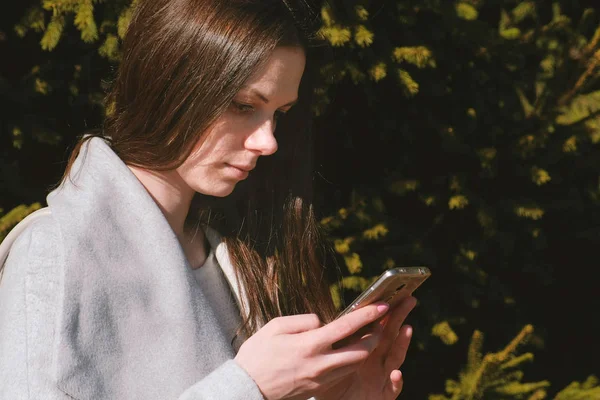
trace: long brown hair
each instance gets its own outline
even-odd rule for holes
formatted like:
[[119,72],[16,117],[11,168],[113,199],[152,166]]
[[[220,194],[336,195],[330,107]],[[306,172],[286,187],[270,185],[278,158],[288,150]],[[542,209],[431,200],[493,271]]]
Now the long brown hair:
[[[315,313],[324,321],[330,321],[335,313],[325,276],[326,249],[322,243],[311,202],[312,145],[310,127],[311,77],[315,70],[310,68],[310,34],[315,18],[306,2],[274,0],[139,0],[123,44],[123,58],[107,101],[112,110],[105,120],[103,135],[125,164],[153,170],[170,170],[180,166],[209,127],[227,108],[244,83],[277,46],[302,47],[307,55],[307,69],[300,85],[299,102],[277,125],[279,151],[274,155],[261,160],[250,178],[239,184],[234,193],[225,200],[197,196],[190,217],[198,219],[202,216],[222,216],[209,221],[224,237],[239,281],[246,289],[249,313],[241,328],[248,336],[273,317],[303,313]],[[66,177],[83,141],[73,151],[65,173]]]

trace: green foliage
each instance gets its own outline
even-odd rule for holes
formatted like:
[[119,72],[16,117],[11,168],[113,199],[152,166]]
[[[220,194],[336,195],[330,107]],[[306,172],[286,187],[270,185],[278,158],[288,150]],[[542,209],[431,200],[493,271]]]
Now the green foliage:
[[[348,184],[348,202],[333,209],[322,221],[349,276],[374,277],[392,266],[429,265],[434,275],[416,295],[423,302],[419,323],[445,344],[456,343],[461,326],[480,327],[482,314],[489,307],[504,307],[498,318],[484,323],[484,329],[516,328],[535,319],[538,325],[552,322],[536,318],[538,313],[527,306],[529,296],[552,280],[553,272],[563,266],[549,260],[556,251],[548,243],[563,247],[565,238],[584,230],[599,239],[598,187],[600,129],[598,87],[600,72],[598,57],[600,37],[598,16],[591,8],[565,14],[560,2],[545,4],[533,1],[501,2],[463,1],[400,1],[384,15],[377,13],[377,7],[364,6],[370,19],[358,22],[352,12],[355,2],[329,2],[324,26],[352,27],[359,23],[369,27],[374,39],[367,49],[323,36],[336,47],[334,60],[322,69],[323,81],[315,108],[321,132],[341,132],[325,143],[349,149],[347,157],[337,157],[331,164],[345,166],[344,173],[334,177]],[[498,398],[544,397],[547,383],[521,384],[516,374],[510,384],[494,389]],[[385,226],[385,235],[366,241],[361,233],[375,225]],[[509,278],[528,270],[528,290],[519,289]],[[337,295],[348,303],[360,290],[350,286]],[[422,339],[418,346],[430,357],[431,339]],[[553,225],[557,220],[569,221],[569,225]],[[357,169],[350,167],[359,159],[364,160]],[[499,366],[490,361],[486,371]],[[501,318],[512,322],[502,326]],[[413,368],[425,364],[414,361]]]
[[[86,43],[93,43],[101,39],[103,44],[98,48],[101,55],[114,61],[118,61],[119,43],[116,37],[123,38],[132,16],[132,10],[135,5],[135,1],[121,2],[114,2],[116,7],[103,7],[100,28],[96,22],[97,15],[95,11],[97,3],[101,3],[105,1],[91,0],[44,0],[39,4],[32,5],[18,24],[14,26],[15,31],[20,37],[24,37],[30,29],[36,32],[43,32],[40,44],[42,49],[50,51],[56,48],[61,39],[63,32],[68,24],[73,24],[80,33],[81,40]],[[48,17],[51,21],[45,27],[45,21]]]
[[461,18],[467,20],[474,20],[478,18],[478,12],[476,8],[466,2],[457,2],[456,5],[456,12],[459,18]]
[[427,48],[423,46],[419,46],[415,47],[396,47],[393,51],[393,58],[397,63],[405,62],[418,67],[423,68],[429,65],[430,66],[435,67],[435,63],[433,59],[431,51]]
[[533,357],[531,353],[516,355],[517,347],[521,345],[533,331],[530,325],[524,328],[504,349],[499,352],[482,355],[483,339],[483,334],[477,330],[473,334],[468,353],[468,361],[466,367],[459,375],[459,381],[450,380],[446,381],[446,390],[448,397],[441,395],[434,395],[429,397],[430,400],[497,399],[526,399],[543,389],[549,387],[549,382],[545,381],[530,383],[522,383],[523,373],[518,369],[523,363],[532,361]]
[[[483,335],[479,330],[473,333],[469,347],[467,363],[463,370],[459,373],[458,380],[447,379],[445,386],[446,394],[433,394],[428,396],[429,400],[439,400],[516,399],[537,400],[548,399],[546,390],[551,384],[547,381],[523,383],[522,380],[524,376],[522,369],[525,364],[533,361],[534,355],[528,352],[519,355],[517,349],[525,344],[533,332],[532,326],[528,325],[503,349],[499,352],[483,354]],[[598,379],[594,376],[590,376],[584,383],[574,382],[556,394],[553,400],[590,400],[600,398],[600,388]],[[442,331],[449,328],[447,324],[443,324]]]
[[454,330],[451,327],[447,320],[442,322],[438,323],[433,326],[431,334],[434,336],[439,337],[442,342],[448,345],[454,344],[458,341],[458,337]]
[[44,34],[41,41],[41,45],[44,50],[53,50],[58,43],[62,34],[65,24],[65,19],[63,15],[53,15],[48,26],[45,30]]
[[24,37],[29,29],[31,29],[38,33],[44,31],[46,27],[45,16],[42,7],[35,6],[30,8],[24,16],[19,24],[16,24],[14,28],[19,37]]
[[34,203],[28,206],[26,205],[20,205],[12,209],[4,215],[2,215],[2,211],[0,208],[0,242],[2,241],[14,226],[22,220],[28,215],[37,210],[41,208],[41,203]]
[[98,34],[97,27],[94,20],[94,8],[92,0],[86,0],[88,1],[83,1],[78,5],[74,21],[74,25],[81,31],[81,39],[85,42],[93,42],[98,38]]
[[577,400],[600,399],[600,387],[598,378],[594,376],[590,376],[582,383],[578,382],[574,382],[558,393],[554,398],[554,400]]

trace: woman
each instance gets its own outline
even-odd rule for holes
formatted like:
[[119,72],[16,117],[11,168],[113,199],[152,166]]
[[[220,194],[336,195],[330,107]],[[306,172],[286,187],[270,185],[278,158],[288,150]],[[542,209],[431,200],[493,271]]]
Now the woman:
[[[403,362],[411,335],[411,327],[400,327],[416,301],[412,297],[390,312],[385,304],[373,304],[336,320],[324,276],[313,209],[305,203],[311,193],[298,183],[310,182],[307,127],[310,88],[305,80],[307,8],[276,0],[140,0],[123,44],[123,59],[108,102],[112,110],[102,134],[86,135],[72,154],[61,185],[48,195],[49,213],[28,226],[13,244],[0,285],[0,398],[50,399],[308,399],[395,399],[402,389],[402,377],[397,369]],[[332,345],[373,322],[369,332],[334,350]]]

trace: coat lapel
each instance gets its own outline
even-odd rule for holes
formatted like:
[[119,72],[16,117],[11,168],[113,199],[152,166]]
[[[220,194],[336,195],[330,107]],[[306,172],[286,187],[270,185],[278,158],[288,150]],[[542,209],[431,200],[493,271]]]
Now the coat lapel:
[[[83,146],[67,180],[48,196],[48,204],[60,228],[64,270],[63,290],[55,343],[56,377],[59,387],[72,397],[84,399],[147,398],[148,392],[156,399],[173,398],[235,354],[234,350],[218,327],[216,316],[197,285],[185,256],[174,233],[160,210],[135,176],[102,139],[94,137]],[[242,296],[224,244],[213,230],[208,239],[215,243],[217,258],[240,305]]]
[[239,309],[241,310],[241,315],[248,316],[248,307],[245,299],[247,299],[246,290],[241,281],[238,281],[234,268],[230,260],[226,243],[222,239],[218,232],[209,227],[205,227],[204,231],[211,247],[215,250],[215,256],[220,267],[227,281],[234,296]]

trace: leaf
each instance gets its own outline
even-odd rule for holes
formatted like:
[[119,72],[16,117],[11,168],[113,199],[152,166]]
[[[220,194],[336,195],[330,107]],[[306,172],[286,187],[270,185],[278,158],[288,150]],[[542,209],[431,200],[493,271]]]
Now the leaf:
[[36,78],[34,82],[34,88],[35,92],[40,93],[38,94],[46,95],[50,92],[51,88],[47,81],[44,80],[40,78]]
[[531,170],[531,178],[534,183],[539,186],[541,186],[547,183],[551,180],[551,178],[547,171],[543,169],[534,166]]
[[321,19],[325,27],[328,27],[334,24],[334,20],[331,8],[326,2],[325,4],[321,9]]
[[507,383],[495,390],[495,392],[504,395],[513,397],[516,396],[531,393],[543,388],[547,388],[550,386],[550,382],[546,381],[539,381],[541,382],[527,383],[513,382]]
[[80,1],[77,12],[75,16],[74,23],[77,28],[81,31],[81,38],[84,42],[89,43],[94,41],[98,39],[98,32],[93,13],[94,7],[91,0],[83,0],[85,1]]
[[363,265],[359,255],[356,253],[351,253],[351,254],[344,256],[344,260],[350,274],[357,274],[361,272]]
[[361,292],[367,288],[371,283],[374,279],[369,279],[359,276],[346,276],[342,278],[340,283],[342,287],[347,290],[352,290],[357,292]]
[[431,334],[439,338],[444,344],[449,345],[455,344],[458,340],[458,336],[456,334],[452,329],[450,325],[446,320],[442,322],[438,323],[433,326]]
[[387,65],[383,62],[379,62],[371,67],[369,71],[369,74],[374,81],[377,82],[383,79],[387,76]]
[[501,37],[508,40],[513,40],[518,39],[521,35],[521,31],[520,29],[516,27],[512,27],[505,30],[502,30],[499,32]]
[[120,55],[119,52],[119,44],[118,37],[113,34],[108,34],[103,44],[99,49],[99,54],[103,56],[112,61],[117,61]]
[[364,21],[366,21],[367,20],[369,16],[369,12],[361,5],[356,5],[355,8],[355,12],[359,20]]
[[455,9],[458,17],[465,20],[476,20],[478,17],[478,13],[477,9],[470,4],[469,4],[465,2],[459,2],[455,4]]
[[323,27],[319,30],[319,34],[327,40],[331,45],[335,47],[339,47],[343,46],[348,43],[351,39],[352,35],[350,29],[339,25],[328,27]]
[[65,18],[61,15],[56,15],[52,17],[52,18],[45,31],[43,35],[40,43],[43,50],[51,51],[56,47],[59,41],[63,31],[65,24]]
[[539,207],[519,206],[515,208],[515,213],[520,217],[521,217],[533,220],[538,220],[542,218],[544,214],[544,210]]
[[45,17],[44,12],[42,8],[38,6],[33,6],[28,9],[24,16],[19,23],[15,25],[14,30],[20,38],[24,37],[28,30],[32,29],[36,32],[43,32],[45,28]]
[[402,69],[398,69],[398,77],[400,82],[404,89],[404,93],[407,97],[411,97],[415,95],[419,92],[419,85],[411,76],[407,71]]
[[10,230],[28,215],[37,210],[41,208],[41,204],[36,202],[28,206],[26,205],[20,205],[14,208],[4,215],[0,217],[0,242],[4,239]]
[[573,153],[577,151],[577,136],[573,135],[567,139],[563,144],[563,152],[568,153]]
[[361,47],[366,47],[370,46],[373,42],[374,34],[363,25],[359,25],[356,27],[355,34],[355,42]]
[[534,113],[535,109],[534,107],[529,101],[520,87],[515,87],[515,90],[520,101],[525,117],[527,118],[531,117]]
[[454,209],[462,209],[466,207],[469,203],[468,199],[463,195],[455,195],[450,198],[448,202],[449,209],[453,210]]
[[513,17],[513,23],[518,23],[522,21],[526,18],[530,16],[534,16],[536,12],[536,4],[532,1],[522,1],[513,9],[511,13]]
[[501,365],[501,369],[508,369],[515,368],[519,367],[522,363],[534,361],[533,360],[534,357],[532,353],[526,353],[519,356],[513,358],[507,361]]
[[559,114],[556,118],[556,123],[560,125],[572,125],[579,122],[600,111],[600,90],[576,96],[567,106],[564,106],[559,109]]
[[119,16],[117,23],[117,33],[119,37],[119,38],[124,39],[127,29],[131,21],[133,14],[133,6],[129,6],[131,7],[126,8]]
[[23,145],[23,141],[22,132],[20,128],[15,126],[12,130],[12,134],[13,138],[12,143],[14,148],[19,149],[21,149]]
[[354,240],[354,238],[353,237],[349,237],[345,239],[335,239],[334,242],[334,248],[336,252],[342,255],[346,254],[350,252],[350,246]]
[[392,56],[393,60],[399,63],[404,62],[417,66],[419,68],[423,68],[428,65],[430,65],[433,60],[432,52],[426,47],[422,46],[415,47],[396,47],[393,51]]
[[380,223],[367,230],[363,231],[363,238],[369,240],[376,240],[387,235],[388,231],[389,232],[385,224],[381,223]]

